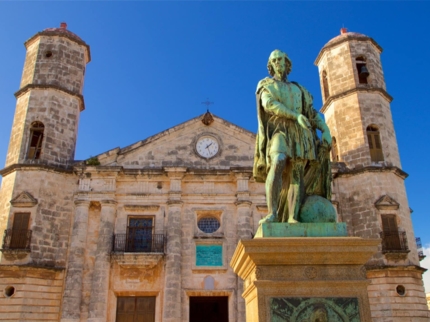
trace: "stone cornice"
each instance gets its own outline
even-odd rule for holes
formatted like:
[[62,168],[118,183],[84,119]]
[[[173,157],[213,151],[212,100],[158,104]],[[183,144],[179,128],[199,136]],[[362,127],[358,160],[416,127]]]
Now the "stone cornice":
[[18,90],[14,95],[17,98],[28,91],[32,89],[39,89],[43,90],[48,89],[53,89],[75,97],[79,100],[80,104],[80,111],[83,111],[85,108],[84,98],[82,94],[75,93],[63,87],[55,85],[47,84],[27,84],[27,85]]
[[423,273],[427,271],[428,269],[415,265],[400,266],[392,265],[365,265],[367,271],[387,270],[391,270],[391,271],[395,270],[412,271],[417,271]]
[[342,177],[348,177],[364,173],[373,172],[391,172],[403,179],[406,179],[408,176],[408,174],[399,168],[394,166],[366,166],[366,167],[350,169],[348,168],[340,169],[339,168],[337,172],[333,173],[333,178]]
[[381,94],[390,104],[394,98],[388,94],[384,89],[378,87],[374,87],[370,85],[364,85],[362,84],[357,87],[350,89],[335,95],[329,96],[329,97],[325,102],[323,106],[321,107],[320,112],[323,113],[327,110],[328,106],[334,101],[338,99],[355,93],[366,92],[368,93],[372,92]]
[[70,174],[74,173],[72,167],[68,168],[57,166],[42,164],[24,164],[20,163],[18,164],[13,164],[1,170],[0,171],[0,175],[3,177],[15,171],[20,170],[25,170],[36,171],[41,170],[57,172],[58,173]]
[[89,63],[91,60],[90,46],[77,36],[72,33],[68,32],[64,32],[53,30],[47,30],[39,32],[26,41],[24,44],[26,48],[38,38],[41,36],[56,36],[66,38],[80,45],[85,47],[87,51],[88,58],[86,63]]

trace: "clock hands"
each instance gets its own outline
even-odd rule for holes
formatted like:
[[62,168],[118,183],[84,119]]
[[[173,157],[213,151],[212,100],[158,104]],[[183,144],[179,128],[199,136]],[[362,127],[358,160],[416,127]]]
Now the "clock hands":
[[210,148],[208,147],[210,146],[214,143],[213,142],[211,143],[210,144],[206,146],[206,149]]

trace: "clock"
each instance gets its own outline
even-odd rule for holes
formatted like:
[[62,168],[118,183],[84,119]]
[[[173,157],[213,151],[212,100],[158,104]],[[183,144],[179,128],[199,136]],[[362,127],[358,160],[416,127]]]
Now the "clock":
[[208,159],[213,157],[218,153],[219,149],[219,144],[216,138],[212,136],[206,135],[199,137],[196,143],[196,150],[199,156]]

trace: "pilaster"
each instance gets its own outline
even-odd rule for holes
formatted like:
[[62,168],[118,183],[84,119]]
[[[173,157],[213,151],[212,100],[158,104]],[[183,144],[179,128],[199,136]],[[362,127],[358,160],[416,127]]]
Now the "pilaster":
[[165,285],[163,307],[163,322],[174,322],[181,321],[181,301],[182,297],[181,290],[181,267],[182,257],[181,253],[182,247],[182,239],[181,214],[182,210],[181,191],[182,180],[187,168],[167,168],[166,171],[170,179],[170,188],[168,204],[167,223],[167,238],[165,276]]
[[82,289],[84,261],[84,257],[87,234],[88,220],[90,201],[77,199],[79,200],[75,200],[75,213],[71,239],[70,251],[63,299],[61,321],[63,322],[80,321],[80,306],[82,298]]
[[[253,235],[252,222],[252,212],[251,207],[252,203],[250,199],[249,187],[248,183],[249,183],[250,174],[248,173],[237,172],[235,173],[237,185],[237,199],[235,203],[237,207],[237,234],[238,240],[251,239]],[[236,294],[237,308],[237,321],[242,322],[246,321],[245,301],[242,296],[244,281],[238,276],[236,276],[237,280],[237,290]]]
[[89,317],[88,321],[93,322],[101,322],[107,320],[107,309],[109,285],[110,261],[110,253],[112,245],[112,238],[114,230],[114,226],[116,215],[116,200],[111,199],[101,201],[101,212],[99,236],[98,238],[92,283],[92,290],[89,307]]

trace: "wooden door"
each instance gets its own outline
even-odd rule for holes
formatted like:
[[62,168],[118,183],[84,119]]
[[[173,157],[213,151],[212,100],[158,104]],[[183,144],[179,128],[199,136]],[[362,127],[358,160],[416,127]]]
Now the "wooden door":
[[155,302],[156,298],[155,297],[118,297],[117,302],[117,309],[116,322],[155,322]]

